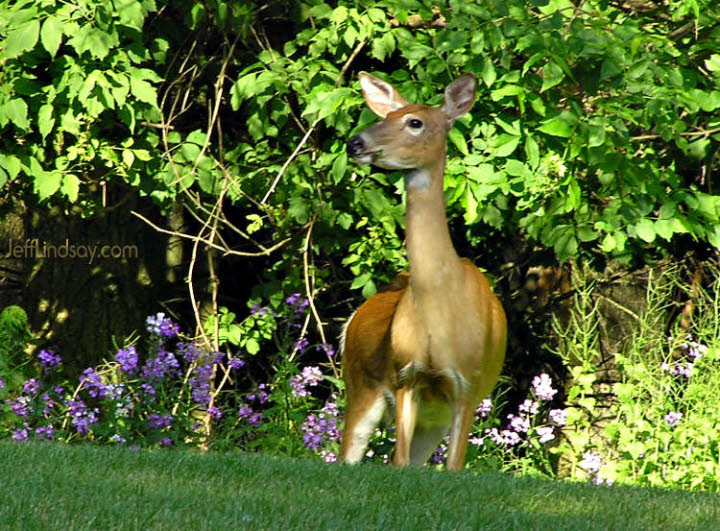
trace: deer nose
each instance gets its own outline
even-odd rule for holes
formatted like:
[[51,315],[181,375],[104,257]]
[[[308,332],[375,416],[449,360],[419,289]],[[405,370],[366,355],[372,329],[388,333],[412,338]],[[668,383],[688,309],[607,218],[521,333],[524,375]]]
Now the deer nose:
[[365,147],[364,141],[360,135],[356,135],[350,139],[347,143],[347,153],[352,156],[357,156],[362,152]]

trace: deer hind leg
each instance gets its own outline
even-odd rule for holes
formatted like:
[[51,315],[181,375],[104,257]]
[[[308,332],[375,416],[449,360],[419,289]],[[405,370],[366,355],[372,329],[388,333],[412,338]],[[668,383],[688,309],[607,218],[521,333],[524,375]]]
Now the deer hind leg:
[[447,470],[457,470],[462,469],[465,463],[465,459],[469,435],[474,418],[474,403],[467,397],[457,402],[453,408],[453,417],[451,426],[449,447],[447,465]]
[[393,462],[396,466],[401,467],[408,465],[410,462],[410,448],[416,424],[418,404],[412,387],[401,387],[396,392],[396,441],[395,452]]
[[383,388],[379,387],[372,389],[366,388],[359,392],[349,393],[345,419],[345,426],[341,444],[341,461],[350,464],[354,464],[360,461],[364,455],[369,440],[384,414],[387,406]]
[[425,426],[417,425],[414,432],[410,452],[410,460],[413,465],[418,466],[424,466],[448,431],[449,425],[437,424],[435,425],[429,425]]

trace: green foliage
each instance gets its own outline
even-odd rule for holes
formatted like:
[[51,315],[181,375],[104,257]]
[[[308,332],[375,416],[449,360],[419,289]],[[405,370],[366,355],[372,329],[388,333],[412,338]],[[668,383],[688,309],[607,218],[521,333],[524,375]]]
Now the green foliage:
[[23,381],[27,362],[25,354],[25,350],[32,338],[29,328],[27,314],[23,309],[17,306],[8,306],[0,314],[0,380],[2,384],[0,388],[0,397],[4,396],[9,390],[13,390],[19,387]]
[[[720,386],[718,336],[717,326],[720,306],[717,295],[700,294],[692,335],[681,331],[674,337],[666,337],[662,323],[668,313],[667,302],[673,280],[671,272],[649,282],[646,311],[636,317],[637,325],[624,347],[603,363],[617,371],[614,384],[600,382],[599,319],[592,286],[579,284],[579,295],[571,322],[567,325],[556,324],[555,331],[561,338],[559,353],[573,375],[567,398],[567,425],[562,442],[552,450],[569,466],[568,475],[578,478],[591,477],[594,481],[663,486],[717,491],[720,487],[720,460],[718,451],[720,420],[717,390]],[[589,470],[588,465],[594,457],[598,465]]]
[[[274,244],[310,222],[314,223],[314,251],[329,261],[350,265],[354,288],[369,296],[401,266],[402,187],[397,175],[386,177],[348,163],[344,140],[376,119],[364,106],[352,77],[359,68],[384,72],[410,100],[440,104],[442,87],[462,71],[473,71],[479,78],[478,104],[451,132],[447,192],[451,215],[463,217],[474,245],[498,236],[553,249],[558,259],[595,258],[642,262],[675,250],[679,242],[693,240],[720,247],[720,203],[711,186],[717,163],[720,63],[718,7],[708,0],[671,3],[665,13],[653,8],[633,15],[618,6],[595,0],[575,7],[566,2],[432,2],[302,2],[295,8],[239,2],[183,2],[182,7],[146,0],[114,4],[30,2],[4,3],[0,12],[3,71],[0,77],[0,126],[4,132],[0,154],[0,179],[8,193],[46,203],[71,204],[85,216],[102,210],[98,186],[122,182],[163,204],[187,197],[196,215],[205,216],[212,203],[227,198],[247,216],[246,232]],[[298,289],[294,250],[277,254],[271,275]],[[201,65],[189,82],[186,62]],[[270,23],[284,29],[268,39]],[[212,32],[228,42],[211,40]]]

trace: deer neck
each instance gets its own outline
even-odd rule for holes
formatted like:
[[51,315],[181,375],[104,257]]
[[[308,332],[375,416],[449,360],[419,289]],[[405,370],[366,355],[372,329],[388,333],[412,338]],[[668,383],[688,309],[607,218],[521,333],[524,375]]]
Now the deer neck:
[[452,290],[461,269],[460,262],[451,240],[446,214],[446,207],[443,187],[445,160],[445,151],[433,166],[411,170],[406,174],[405,185],[407,194],[406,233],[409,264],[411,289],[416,293],[442,294]]

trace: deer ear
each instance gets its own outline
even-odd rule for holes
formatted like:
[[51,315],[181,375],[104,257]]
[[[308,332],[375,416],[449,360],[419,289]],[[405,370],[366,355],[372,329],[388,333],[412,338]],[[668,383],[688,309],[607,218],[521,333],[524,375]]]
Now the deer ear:
[[360,72],[359,77],[360,85],[366,102],[369,108],[376,114],[382,118],[384,118],[391,112],[399,109],[408,105],[408,103],[393,86],[388,83],[365,72]]
[[459,117],[467,113],[473,105],[476,97],[476,79],[474,75],[470,73],[466,73],[461,76],[448,85],[445,90],[445,98],[441,110],[445,115],[450,125]]

